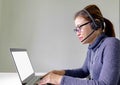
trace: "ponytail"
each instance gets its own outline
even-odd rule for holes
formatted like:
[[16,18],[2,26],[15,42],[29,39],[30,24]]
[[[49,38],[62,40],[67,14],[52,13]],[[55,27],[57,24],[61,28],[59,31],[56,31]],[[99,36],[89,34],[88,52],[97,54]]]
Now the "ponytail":
[[104,18],[105,26],[104,30],[105,34],[109,37],[115,37],[115,34],[113,24],[112,25],[111,21],[107,20],[109,19]]

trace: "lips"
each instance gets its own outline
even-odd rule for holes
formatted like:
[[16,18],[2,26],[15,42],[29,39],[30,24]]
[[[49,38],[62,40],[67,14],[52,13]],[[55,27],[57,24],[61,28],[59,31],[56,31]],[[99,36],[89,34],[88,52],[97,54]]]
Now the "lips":
[[77,35],[80,41],[84,40],[83,39],[83,37],[80,33],[78,34]]
[[83,37],[79,37],[79,40],[82,41],[83,39]]

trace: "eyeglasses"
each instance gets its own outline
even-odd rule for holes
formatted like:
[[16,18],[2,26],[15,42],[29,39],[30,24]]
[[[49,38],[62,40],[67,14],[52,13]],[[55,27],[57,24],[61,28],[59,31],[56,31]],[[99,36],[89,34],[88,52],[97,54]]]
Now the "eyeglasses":
[[90,23],[91,22],[86,22],[88,23],[85,23],[81,25],[76,27],[77,28],[73,30],[76,32],[80,32],[82,27]]

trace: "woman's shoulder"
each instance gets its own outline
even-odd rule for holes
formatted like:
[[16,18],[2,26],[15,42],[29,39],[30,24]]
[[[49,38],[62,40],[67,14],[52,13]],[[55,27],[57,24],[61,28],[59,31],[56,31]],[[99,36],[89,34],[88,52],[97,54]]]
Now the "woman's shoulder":
[[120,47],[120,40],[118,38],[112,37],[107,37],[105,38],[103,43],[106,45],[117,45],[118,46],[119,45]]
[[104,42],[109,43],[116,42],[120,42],[120,40],[118,38],[112,37],[106,37],[104,41]]

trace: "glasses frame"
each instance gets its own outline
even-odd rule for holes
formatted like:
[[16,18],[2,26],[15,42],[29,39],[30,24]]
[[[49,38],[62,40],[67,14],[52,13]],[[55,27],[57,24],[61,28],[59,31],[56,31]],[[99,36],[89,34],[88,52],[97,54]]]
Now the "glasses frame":
[[79,26],[77,26],[74,30],[74,32],[80,32],[82,27],[92,22],[87,22]]

